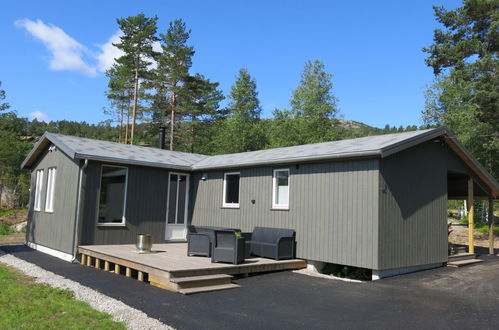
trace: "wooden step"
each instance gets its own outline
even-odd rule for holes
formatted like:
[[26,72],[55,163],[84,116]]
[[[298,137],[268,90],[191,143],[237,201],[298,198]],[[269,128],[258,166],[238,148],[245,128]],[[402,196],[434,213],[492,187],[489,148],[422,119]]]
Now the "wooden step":
[[450,267],[460,267],[472,264],[478,263],[484,261],[480,259],[469,259],[467,260],[463,260],[455,261],[447,263],[447,266]]
[[467,260],[474,259],[476,258],[476,254],[472,253],[458,253],[460,254],[456,254],[448,256],[448,262],[450,262],[462,260]]
[[233,283],[228,283],[230,284],[225,284],[208,286],[189,288],[181,289],[177,292],[179,292],[185,295],[193,294],[198,293],[208,292],[224,290],[236,288],[240,287],[241,286]]
[[171,278],[169,282],[176,284],[179,290],[182,289],[199,287],[212,286],[217,285],[230,284],[233,276],[225,274],[215,274],[213,275],[205,275],[197,276],[183,277]]

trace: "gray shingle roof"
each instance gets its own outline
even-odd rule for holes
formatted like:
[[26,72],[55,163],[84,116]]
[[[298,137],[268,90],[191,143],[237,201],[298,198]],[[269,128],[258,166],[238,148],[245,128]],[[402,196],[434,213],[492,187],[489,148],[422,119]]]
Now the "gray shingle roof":
[[[45,132],[38,144],[44,144],[48,140],[62,150],[72,158],[86,158],[107,161],[127,163],[190,170],[192,165],[208,157],[204,155],[165,150],[154,148],[129,145],[118,143],[64,135]],[[32,156],[33,152],[38,149],[38,145],[36,145],[23,164],[23,166],[27,164]]]
[[312,144],[240,153],[219,155],[206,158],[195,164],[192,169],[207,169],[246,166],[262,164],[283,163],[324,159],[382,155],[391,149],[424,136],[431,138],[435,133],[440,132],[440,129],[431,129],[427,130],[423,130],[400,133],[366,137]]

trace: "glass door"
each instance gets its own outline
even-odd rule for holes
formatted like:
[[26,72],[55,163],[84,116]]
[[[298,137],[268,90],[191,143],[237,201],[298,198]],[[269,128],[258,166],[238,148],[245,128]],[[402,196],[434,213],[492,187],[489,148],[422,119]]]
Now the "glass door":
[[189,180],[189,175],[178,173],[169,173],[168,198],[166,224],[166,232],[165,239],[169,241],[176,241],[180,240],[184,241],[186,239],[187,229],[188,200]]

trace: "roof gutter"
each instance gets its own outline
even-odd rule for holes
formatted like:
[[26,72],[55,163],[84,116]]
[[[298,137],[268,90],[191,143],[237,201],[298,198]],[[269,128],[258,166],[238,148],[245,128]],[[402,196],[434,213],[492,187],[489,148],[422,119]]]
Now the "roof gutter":
[[76,259],[77,251],[77,247],[79,239],[79,230],[78,232],[80,222],[81,212],[82,187],[83,175],[84,171],[88,164],[88,159],[85,159],[84,164],[80,167],[79,176],[78,188],[77,197],[77,206],[75,218],[75,224],[73,238],[73,255],[72,261],[73,263]]

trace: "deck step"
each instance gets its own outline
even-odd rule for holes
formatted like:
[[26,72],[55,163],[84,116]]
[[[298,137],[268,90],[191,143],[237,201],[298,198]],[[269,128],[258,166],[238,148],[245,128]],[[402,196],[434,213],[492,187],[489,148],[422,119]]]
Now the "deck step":
[[450,262],[447,263],[447,266],[450,267],[460,267],[464,266],[481,262],[483,262],[483,260],[479,259],[470,259],[466,260],[461,260]]
[[179,292],[185,295],[193,294],[198,293],[208,292],[224,290],[236,288],[240,287],[241,286],[233,283],[228,283],[230,284],[225,284],[208,286],[189,288],[187,288],[178,290],[178,293]]
[[475,259],[476,258],[476,254],[472,253],[458,253],[460,254],[456,254],[448,256],[448,262],[452,262],[456,261],[465,260]]
[[171,282],[179,284],[182,283],[197,282],[202,281],[213,280],[217,280],[221,279],[228,280],[232,279],[234,277],[232,275],[222,274],[215,274],[213,275],[205,275],[197,276],[181,277],[171,278],[170,281]]

